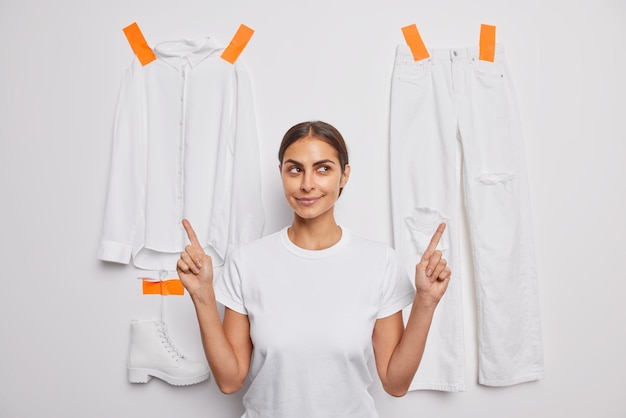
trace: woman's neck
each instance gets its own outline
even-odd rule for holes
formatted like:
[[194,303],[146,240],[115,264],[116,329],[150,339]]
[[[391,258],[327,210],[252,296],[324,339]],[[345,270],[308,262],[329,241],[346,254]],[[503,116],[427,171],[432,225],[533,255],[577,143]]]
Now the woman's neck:
[[301,248],[309,250],[322,250],[330,247],[336,244],[341,238],[342,234],[342,230],[336,223],[333,217],[329,219],[322,219],[318,218],[312,219],[306,219],[295,216],[291,226],[288,228],[288,237],[292,243]]

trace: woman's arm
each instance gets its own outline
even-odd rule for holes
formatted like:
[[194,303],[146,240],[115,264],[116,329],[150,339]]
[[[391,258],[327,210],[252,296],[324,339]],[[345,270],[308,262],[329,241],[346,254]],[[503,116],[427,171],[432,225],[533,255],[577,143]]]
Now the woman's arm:
[[193,229],[187,220],[182,221],[191,243],[182,254],[177,264],[177,271],[182,283],[188,291],[194,304],[199,324],[204,351],[215,380],[220,390],[225,393],[233,393],[241,388],[248,373],[252,349],[248,316],[236,312],[228,308],[225,309],[223,325],[220,319],[213,287],[213,271],[211,258],[205,254],[199,242]]
[[405,328],[401,311],[385,318],[377,319],[373,334],[373,344],[376,362],[377,370],[385,391],[394,396],[402,396],[406,394],[422,359],[426,341],[436,306],[446,290],[451,276],[451,272],[441,252],[435,249],[445,229],[445,224],[441,224],[434,235],[420,262],[416,266],[415,282],[416,286],[416,292],[411,311]]

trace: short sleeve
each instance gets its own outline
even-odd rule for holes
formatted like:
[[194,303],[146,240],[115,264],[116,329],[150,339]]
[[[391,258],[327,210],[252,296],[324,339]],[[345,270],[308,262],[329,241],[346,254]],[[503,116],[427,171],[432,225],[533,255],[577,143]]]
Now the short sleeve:
[[399,269],[395,251],[391,248],[387,248],[383,280],[381,284],[381,296],[377,318],[378,319],[389,316],[401,310],[413,302],[415,291],[414,286],[404,269]]
[[241,247],[237,247],[227,255],[223,271],[219,276],[215,278],[214,288],[216,299],[219,303],[241,314],[247,315],[247,310],[244,303],[241,273]]

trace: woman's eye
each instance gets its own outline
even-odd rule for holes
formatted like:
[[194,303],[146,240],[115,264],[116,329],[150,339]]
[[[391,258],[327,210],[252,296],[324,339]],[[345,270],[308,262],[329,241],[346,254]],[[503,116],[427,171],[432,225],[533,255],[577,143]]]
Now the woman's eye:
[[322,172],[326,172],[330,171],[330,167],[328,166],[320,166],[318,169],[318,171]]
[[291,173],[299,173],[300,171],[301,170],[297,167],[296,166],[289,168],[288,172]]

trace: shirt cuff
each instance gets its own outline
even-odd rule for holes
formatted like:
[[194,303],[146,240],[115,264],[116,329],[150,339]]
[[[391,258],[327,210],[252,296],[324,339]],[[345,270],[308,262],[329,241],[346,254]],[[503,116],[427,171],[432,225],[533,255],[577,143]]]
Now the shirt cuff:
[[115,262],[124,264],[128,264],[130,262],[132,250],[132,246],[115,242],[109,241],[102,241],[98,251],[97,258],[104,261]]

